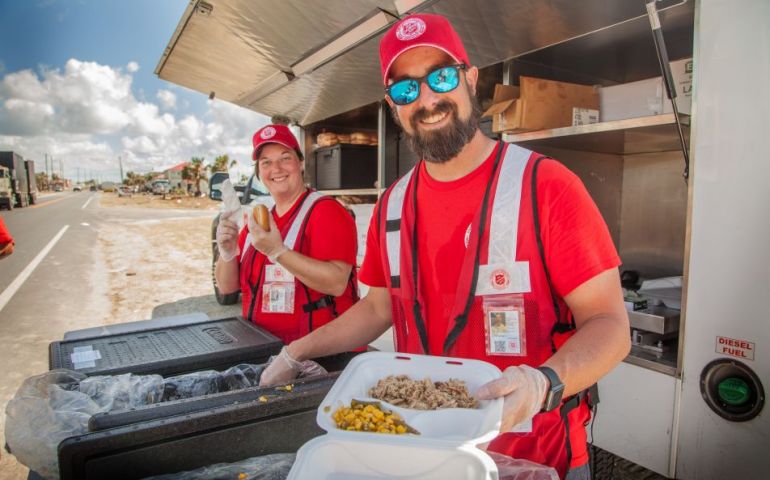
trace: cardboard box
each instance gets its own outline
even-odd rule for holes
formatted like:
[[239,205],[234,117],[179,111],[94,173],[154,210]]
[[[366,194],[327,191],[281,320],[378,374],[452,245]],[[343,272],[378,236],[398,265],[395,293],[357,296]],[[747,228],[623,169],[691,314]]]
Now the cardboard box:
[[482,116],[492,118],[493,122],[492,128],[493,132],[518,132],[571,126],[575,117],[574,108],[595,110],[599,110],[599,96],[595,87],[521,76],[519,87],[500,84],[496,85],[492,105]]
[[[664,114],[672,112],[671,103],[667,96],[661,76],[629,83],[601,88],[599,92],[601,121],[609,121]],[[680,113],[691,114],[691,99],[693,64],[692,59],[683,59],[671,63],[672,74],[677,94],[676,99],[678,109]]]

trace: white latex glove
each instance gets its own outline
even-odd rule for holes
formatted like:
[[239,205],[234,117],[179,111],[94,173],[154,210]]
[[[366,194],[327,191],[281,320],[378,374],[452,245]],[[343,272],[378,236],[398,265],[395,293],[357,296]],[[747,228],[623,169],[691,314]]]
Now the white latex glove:
[[528,420],[541,411],[549,386],[549,381],[543,373],[536,369],[526,365],[509,367],[505,369],[501,378],[487,383],[479,388],[476,393],[477,398],[484,400],[504,397],[501,432],[507,432],[517,425]]
[[251,242],[255,249],[267,256],[271,262],[275,262],[281,254],[285,253],[288,249],[283,242],[280,232],[275,222],[272,214],[268,214],[268,218],[270,223],[270,231],[263,230],[256,222],[252,214],[247,214],[246,219],[250,234]]
[[216,230],[216,239],[220,257],[223,261],[227,262],[231,261],[237,257],[239,253],[238,240],[239,230],[237,224],[232,219],[233,216],[237,216],[238,212],[222,213]]
[[267,366],[260,377],[260,386],[267,386],[286,383],[296,378],[301,370],[302,363],[292,358],[285,345],[278,355],[271,358]]
[[229,179],[221,183],[222,199],[222,205],[219,223],[216,232],[216,238],[220,256],[224,261],[228,262],[232,260],[240,253],[237,241],[239,232],[242,225],[237,223],[241,220],[241,204],[236,192]]

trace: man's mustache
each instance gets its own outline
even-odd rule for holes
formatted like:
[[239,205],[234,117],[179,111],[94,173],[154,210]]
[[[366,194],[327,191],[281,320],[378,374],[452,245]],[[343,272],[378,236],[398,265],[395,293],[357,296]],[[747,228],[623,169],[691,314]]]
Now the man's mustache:
[[410,119],[410,123],[413,129],[417,130],[417,124],[424,119],[428,118],[433,115],[438,114],[451,113],[456,115],[457,107],[452,103],[447,100],[441,100],[431,111],[424,107],[421,107],[413,113]]

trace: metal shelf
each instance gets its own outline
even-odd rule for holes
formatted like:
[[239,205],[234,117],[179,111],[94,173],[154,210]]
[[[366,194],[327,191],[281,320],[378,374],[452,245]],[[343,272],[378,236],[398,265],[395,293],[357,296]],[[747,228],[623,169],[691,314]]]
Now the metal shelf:
[[[527,148],[546,147],[621,155],[627,155],[643,153],[652,153],[681,150],[673,113],[659,115],[634,118],[580,126],[559,128],[514,134],[503,134],[503,141],[515,143]],[[689,116],[681,115],[685,135],[689,137]]]

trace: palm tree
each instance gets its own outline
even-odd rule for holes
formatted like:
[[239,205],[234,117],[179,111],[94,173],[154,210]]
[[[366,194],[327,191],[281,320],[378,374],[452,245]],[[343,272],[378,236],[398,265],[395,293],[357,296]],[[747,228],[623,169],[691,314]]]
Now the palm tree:
[[183,168],[182,175],[183,179],[194,182],[196,186],[196,196],[200,196],[201,192],[200,187],[200,181],[205,174],[211,167],[208,165],[204,165],[204,157],[192,157],[190,163]]
[[233,166],[237,165],[237,160],[230,160],[228,155],[224,154],[215,158],[213,165],[211,167],[211,173],[218,172],[226,172]]

